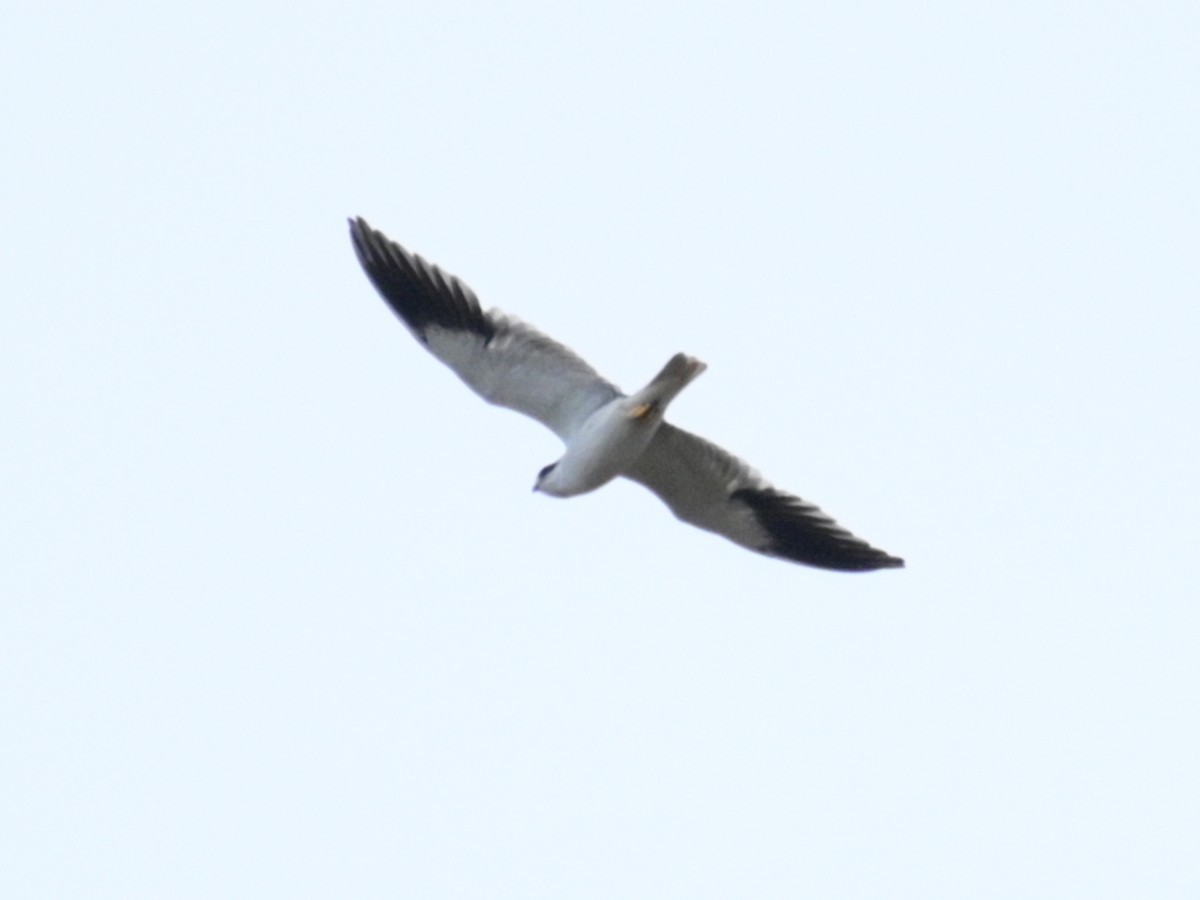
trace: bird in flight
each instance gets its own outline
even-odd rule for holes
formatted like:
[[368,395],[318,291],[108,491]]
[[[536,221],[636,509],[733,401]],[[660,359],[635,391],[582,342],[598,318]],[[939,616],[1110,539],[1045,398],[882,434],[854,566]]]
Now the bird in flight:
[[679,519],[759,553],[825,569],[857,572],[904,566],[904,562],[852,535],[812,504],[772,486],[746,464],[714,444],[663,421],[667,405],[706,368],[697,358],[676,354],[644,389],[626,396],[569,349],[522,322],[495,309],[483,310],[471,288],[357,218],[350,221],[350,234],[360,265],[385,301],[418,341],[486,401],[528,415],[559,435],[566,447],[563,457],[540,470],[533,490],[555,497],[568,497],[592,491],[619,476],[638,482],[657,494]]

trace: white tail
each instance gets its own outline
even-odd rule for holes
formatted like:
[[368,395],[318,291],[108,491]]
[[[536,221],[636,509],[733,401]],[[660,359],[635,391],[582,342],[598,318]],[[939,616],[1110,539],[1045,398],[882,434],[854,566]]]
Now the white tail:
[[637,418],[649,411],[653,410],[661,413],[665,408],[688,384],[702,373],[708,367],[702,361],[682,353],[677,353],[668,362],[660,372],[648,385],[630,399],[634,401]]

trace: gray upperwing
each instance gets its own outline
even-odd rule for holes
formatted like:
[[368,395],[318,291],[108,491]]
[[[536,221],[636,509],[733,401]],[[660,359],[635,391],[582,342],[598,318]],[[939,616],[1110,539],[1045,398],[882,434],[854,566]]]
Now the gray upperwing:
[[350,221],[350,235],[361,266],[385,301],[422,344],[486,401],[532,416],[566,441],[593,411],[622,394],[575,353],[529,326],[494,309],[483,312],[473,291],[463,282],[397,244],[359,218]]
[[708,441],[664,422],[646,451],[625,475],[656,493],[680,520],[715,533],[756,552],[822,568],[846,571],[863,571],[904,566],[903,560],[878,550],[841,527],[816,506],[772,487],[749,465]]

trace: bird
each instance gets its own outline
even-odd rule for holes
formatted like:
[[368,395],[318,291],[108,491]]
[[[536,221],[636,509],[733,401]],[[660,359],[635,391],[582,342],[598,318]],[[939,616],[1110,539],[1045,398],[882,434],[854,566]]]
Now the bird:
[[420,344],[486,401],[527,415],[552,430],[566,445],[562,457],[540,469],[532,490],[560,499],[590,492],[620,476],[641,484],[657,495],[679,520],[716,534],[757,553],[822,569],[851,572],[903,567],[905,561],[876,548],[844,529],[815,505],[773,486],[746,463],[714,444],[664,420],[670,402],[707,368],[701,360],[677,352],[645,387],[627,396],[571,350],[515,317],[494,308],[485,311],[469,286],[357,218],[349,219],[350,238],[361,267],[382,298]]

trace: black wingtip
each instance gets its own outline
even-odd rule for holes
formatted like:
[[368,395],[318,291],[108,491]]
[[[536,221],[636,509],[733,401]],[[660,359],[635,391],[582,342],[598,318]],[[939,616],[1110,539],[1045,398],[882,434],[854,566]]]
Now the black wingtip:
[[349,220],[350,237],[361,267],[385,301],[419,339],[426,342],[426,330],[432,326],[455,330],[471,331],[490,341],[495,332],[495,324],[482,310],[473,292],[457,278],[447,274],[418,255],[410,252],[371,226],[361,216]]
[[751,509],[759,523],[769,536],[771,542],[761,550],[769,555],[820,568],[848,572],[861,572],[905,567],[904,561],[872,546],[839,526],[815,507],[793,496],[771,488],[744,488],[734,492],[730,498],[744,503]]

